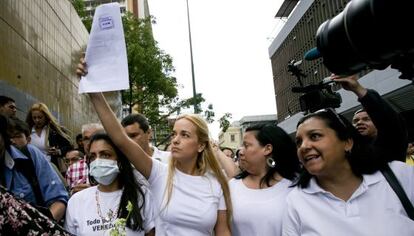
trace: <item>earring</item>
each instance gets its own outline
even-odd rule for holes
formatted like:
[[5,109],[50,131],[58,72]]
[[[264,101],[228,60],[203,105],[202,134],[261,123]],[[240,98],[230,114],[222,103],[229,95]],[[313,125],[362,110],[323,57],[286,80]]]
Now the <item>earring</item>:
[[345,157],[348,158],[351,156],[351,150],[345,150]]
[[274,168],[276,166],[276,162],[275,161],[273,158],[270,157],[266,159],[266,161],[267,165],[271,168]]

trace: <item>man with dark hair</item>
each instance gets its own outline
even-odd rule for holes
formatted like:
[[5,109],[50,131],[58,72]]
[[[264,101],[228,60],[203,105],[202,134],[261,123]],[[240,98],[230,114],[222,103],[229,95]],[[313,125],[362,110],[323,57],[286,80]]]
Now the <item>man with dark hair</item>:
[[345,90],[348,90],[352,92],[356,95],[364,110],[365,111],[357,111],[352,122],[361,135],[365,137],[368,145],[371,145],[375,153],[382,161],[390,162],[396,160],[405,162],[408,139],[407,130],[404,122],[401,116],[374,90],[365,88],[359,83],[357,75],[350,76],[342,78],[336,75],[331,78],[336,82],[339,82]]
[[164,163],[168,163],[170,156],[170,152],[158,150],[155,146],[150,146],[150,142],[152,131],[148,121],[146,117],[141,114],[131,114],[122,119],[121,123],[128,136],[138,144],[139,144],[144,151],[150,156],[155,159]]
[[363,108],[358,110],[354,113],[354,115],[352,121],[352,123],[361,135],[374,139],[376,138],[378,131],[367,112]]
[[228,157],[233,159],[234,157],[234,153],[233,149],[232,149],[228,147],[222,147],[220,148],[223,153]]
[[26,146],[27,155],[12,145],[9,133],[13,132],[15,126],[13,120],[9,119],[4,116],[0,115],[0,183],[17,197],[21,198],[35,206],[40,206],[51,212],[44,212],[59,221],[64,215],[68,198],[68,194],[62,182],[40,150],[30,144]]
[[15,102],[12,98],[6,96],[0,95],[0,115],[2,115],[6,117],[15,117],[16,115],[17,108]]
[[77,149],[83,153],[84,153],[83,139],[82,134],[83,133],[81,133],[77,135],[76,138]]

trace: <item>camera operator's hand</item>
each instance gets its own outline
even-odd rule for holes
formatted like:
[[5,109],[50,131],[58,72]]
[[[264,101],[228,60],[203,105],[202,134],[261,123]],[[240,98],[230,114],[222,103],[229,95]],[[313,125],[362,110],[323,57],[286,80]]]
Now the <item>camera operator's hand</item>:
[[340,83],[342,87],[346,90],[350,91],[356,94],[358,98],[364,97],[367,92],[366,88],[365,88],[358,82],[358,78],[360,78],[356,75],[353,75],[345,77],[337,76],[339,75],[332,74],[331,77],[331,79],[337,83]]

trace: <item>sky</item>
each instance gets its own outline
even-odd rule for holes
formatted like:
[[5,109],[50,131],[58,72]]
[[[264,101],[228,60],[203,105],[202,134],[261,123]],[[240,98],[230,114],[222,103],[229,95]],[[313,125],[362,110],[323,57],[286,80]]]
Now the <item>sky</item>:
[[[268,49],[277,32],[283,25],[283,21],[273,18],[284,0],[188,0],[189,4],[194,68],[196,89],[197,93],[202,93],[206,101],[203,106],[203,110],[212,103],[216,121],[224,114],[228,112],[232,114],[231,122],[240,120],[243,116],[276,114],[276,106],[271,65]],[[178,81],[180,98],[188,98],[193,96],[189,40],[188,35],[186,0],[148,0],[151,15],[155,17],[157,22],[153,27],[155,41],[159,42],[159,47],[173,58],[173,64],[176,70],[174,74]],[[220,130],[218,121],[208,126],[212,137],[217,140]]]

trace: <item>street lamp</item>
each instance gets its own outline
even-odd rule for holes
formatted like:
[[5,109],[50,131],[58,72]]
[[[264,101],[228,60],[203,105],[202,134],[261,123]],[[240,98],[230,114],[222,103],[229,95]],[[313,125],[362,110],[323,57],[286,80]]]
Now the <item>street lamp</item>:
[[193,97],[194,114],[195,113],[199,113],[198,104],[196,97],[197,93],[196,92],[195,78],[194,67],[193,59],[192,46],[191,29],[190,24],[189,7],[188,0],[186,0],[187,8],[187,12],[188,30],[189,36],[190,54],[191,67],[192,77]]

